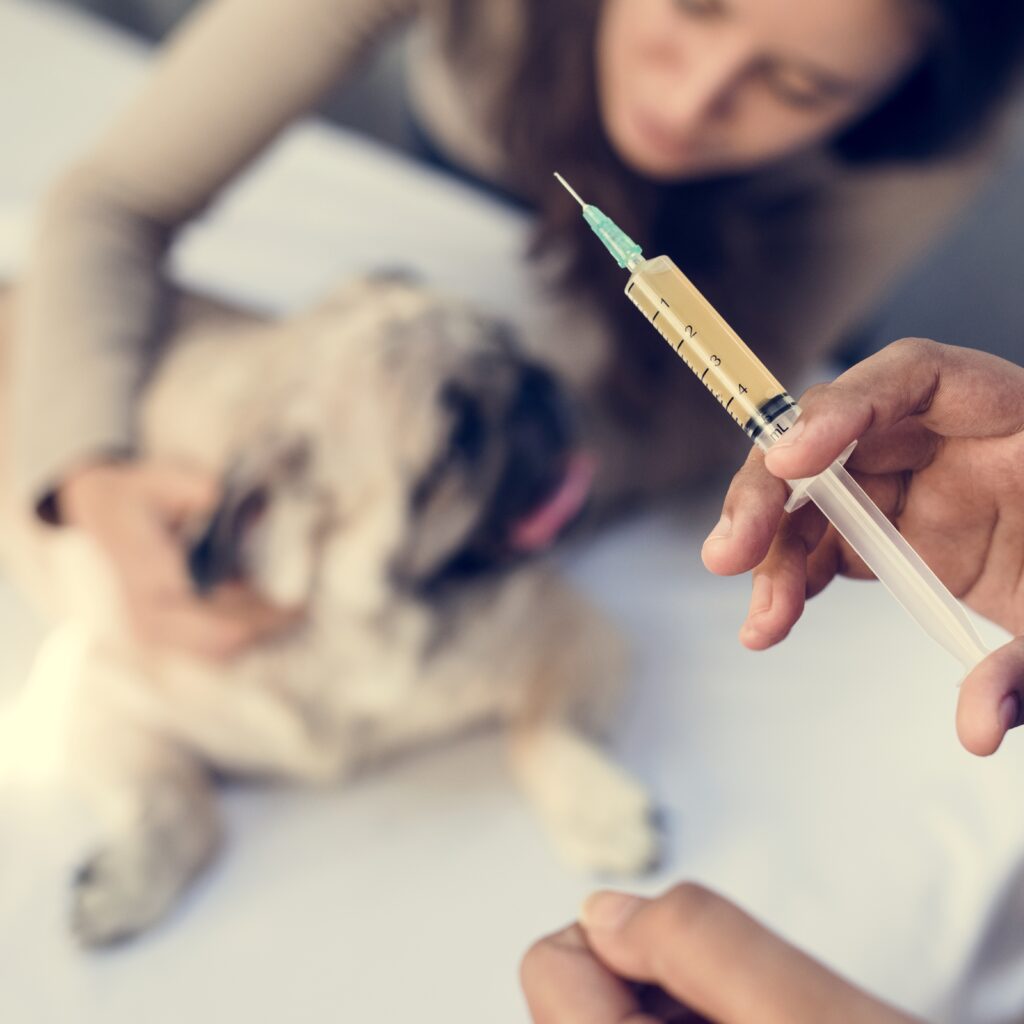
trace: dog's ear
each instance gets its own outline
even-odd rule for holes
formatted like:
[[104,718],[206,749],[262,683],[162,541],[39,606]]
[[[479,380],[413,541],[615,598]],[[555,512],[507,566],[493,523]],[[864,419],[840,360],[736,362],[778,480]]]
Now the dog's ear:
[[383,267],[372,270],[365,275],[367,280],[374,283],[395,284],[403,284],[413,286],[423,286],[425,282],[422,274],[410,266],[397,266]]
[[194,586],[198,592],[205,593],[222,583],[241,578],[245,572],[241,557],[242,543],[249,529],[263,516],[275,494],[291,486],[306,472],[310,457],[310,445],[304,437],[263,435],[235,457],[223,478],[221,499],[202,532],[188,549],[187,564]]
[[317,316],[327,313],[333,316],[342,315],[351,310],[360,309],[368,300],[368,294],[374,291],[398,293],[402,290],[422,290],[424,283],[421,276],[411,268],[397,266],[371,271],[357,276],[330,290],[315,302],[310,312]]

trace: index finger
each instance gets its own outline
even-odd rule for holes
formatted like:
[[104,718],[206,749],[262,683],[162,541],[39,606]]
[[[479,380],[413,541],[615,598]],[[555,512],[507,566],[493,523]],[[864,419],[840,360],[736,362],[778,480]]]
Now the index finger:
[[772,446],[764,462],[772,474],[788,479],[812,476],[825,470],[850,443],[871,432],[885,431],[910,418],[943,437],[976,437],[1005,436],[1024,430],[1024,369],[988,353],[919,339],[905,339],[891,345],[848,370],[829,385],[815,389],[803,403],[802,427],[790,429],[791,440]]
[[158,521],[144,516],[127,523],[122,529],[119,545],[111,550],[111,555],[117,563],[123,578],[133,596],[146,599],[174,599],[185,598],[193,594],[193,588],[181,543]]
[[521,981],[534,1024],[658,1024],[657,1020],[642,1013],[638,1003],[625,984],[603,967],[590,950],[579,926],[575,925],[536,942],[526,954],[521,965]]
[[145,640],[156,645],[186,651],[201,657],[218,660],[232,657],[264,637],[277,632],[298,621],[299,612],[282,612],[267,606],[256,612],[251,611],[241,612],[198,598],[186,598],[180,601],[160,602],[134,606],[133,612],[136,628]]

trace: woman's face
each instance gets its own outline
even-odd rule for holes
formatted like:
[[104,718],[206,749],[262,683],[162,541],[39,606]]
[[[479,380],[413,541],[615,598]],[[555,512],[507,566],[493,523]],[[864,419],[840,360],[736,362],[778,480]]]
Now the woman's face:
[[926,27],[919,0],[604,0],[597,39],[597,68],[600,108],[605,130],[621,158],[637,172],[659,180],[679,180],[753,169],[827,139],[868,111],[907,74],[924,50]]

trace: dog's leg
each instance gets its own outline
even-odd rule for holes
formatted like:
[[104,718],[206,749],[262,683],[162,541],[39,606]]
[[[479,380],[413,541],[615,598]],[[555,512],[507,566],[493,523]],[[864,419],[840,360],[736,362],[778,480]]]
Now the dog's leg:
[[71,928],[83,945],[105,945],[129,938],[157,921],[171,908],[180,894],[216,853],[222,832],[213,790],[200,763],[185,750],[166,739],[104,710],[101,704],[76,715],[69,766],[98,809],[103,830],[102,846],[82,863],[74,877],[72,887]]
[[514,773],[546,825],[561,856],[572,867],[586,871],[636,874],[651,869],[658,861],[660,839],[650,798],[643,785],[614,761],[598,742],[614,719],[626,670],[625,648],[616,630],[568,588],[549,589],[544,630],[535,636],[535,660],[523,704],[511,722],[510,755]]

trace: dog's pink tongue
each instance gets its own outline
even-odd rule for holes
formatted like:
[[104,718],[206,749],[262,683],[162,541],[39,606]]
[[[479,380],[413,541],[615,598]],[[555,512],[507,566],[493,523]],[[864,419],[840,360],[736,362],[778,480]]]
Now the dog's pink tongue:
[[595,460],[590,456],[582,453],[573,456],[569,462],[562,482],[543,504],[515,525],[510,540],[515,550],[522,552],[534,552],[551,545],[559,533],[581,510],[588,497],[595,472]]

